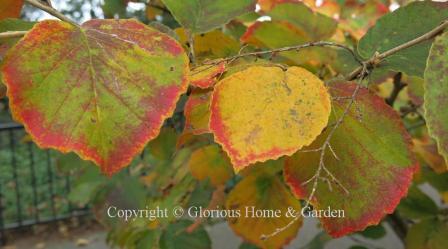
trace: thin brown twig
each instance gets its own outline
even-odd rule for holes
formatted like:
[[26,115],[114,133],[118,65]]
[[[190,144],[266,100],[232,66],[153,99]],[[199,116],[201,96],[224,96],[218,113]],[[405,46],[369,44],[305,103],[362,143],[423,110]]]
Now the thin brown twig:
[[28,32],[26,31],[6,31],[8,32],[4,32],[0,33],[0,39],[18,38],[22,37]]
[[[438,35],[445,30],[448,26],[448,19],[447,19],[430,31],[412,40],[393,48],[382,53],[378,53],[374,55],[371,59],[366,62],[369,67],[375,66],[382,62],[385,58],[390,56],[400,51],[418,44],[431,39]],[[356,79],[359,74],[362,70],[362,65],[353,71],[348,75],[347,80],[352,80]]]
[[352,55],[355,60],[361,64],[362,62],[358,57],[354,51],[354,50],[344,45],[332,42],[326,41],[318,41],[316,42],[312,42],[299,45],[285,47],[274,49],[261,51],[242,53],[236,55],[206,63],[204,64],[216,63],[220,63],[223,61],[233,61],[240,58],[245,57],[253,56],[258,57],[264,55],[273,54],[277,54],[282,52],[293,51],[298,51],[305,48],[314,47],[334,47],[341,48],[348,51]]
[[[324,160],[327,148],[331,149],[330,141],[335,131],[342,123],[345,117],[355,102],[355,100],[362,86],[363,79],[369,74],[369,70],[379,64],[383,59],[400,51],[418,44],[433,38],[442,32],[446,28],[448,27],[448,19],[441,24],[430,31],[419,37],[382,53],[375,53],[370,59],[363,62],[361,66],[357,68],[345,78],[349,81],[357,79],[357,85],[350,98],[349,102],[344,110],[342,115],[337,119],[336,123],[328,135],[322,146],[314,151],[320,151],[320,155],[318,168],[313,176],[309,179],[305,181],[302,185],[306,185],[312,182],[313,184],[311,192],[306,201],[305,207],[303,209],[309,208],[310,203],[313,199],[316,191],[319,180],[322,179],[321,173],[323,171],[329,176],[331,181],[333,181],[348,194],[349,192],[342,184],[328,169],[325,165]],[[271,234],[261,236],[262,239],[267,239],[276,235],[286,230],[293,224],[299,220],[300,216],[298,213],[286,226],[277,229]],[[326,179],[327,183],[329,182],[327,177],[323,177]]]
[[25,0],[25,2],[48,13],[56,17],[65,22],[69,23],[74,26],[80,28],[80,25],[75,22],[58,11],[50,6],[50,5],[39,2],[41,1],[35,0]]

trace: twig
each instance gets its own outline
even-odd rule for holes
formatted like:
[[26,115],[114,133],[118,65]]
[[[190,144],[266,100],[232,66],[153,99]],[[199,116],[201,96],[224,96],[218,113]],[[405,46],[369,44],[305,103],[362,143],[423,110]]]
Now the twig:
[[354,51],[354,50],[344,45],[332,42],[326,41],[318,41],[316,42],[312,42],[299,45],[293,46],[284,47],[276,49],[261,51],[254,52],[242,53],[229,57],[213,61],[205,64],[216,63],[220,63],[223,61],[233,61],[240,58],[245,57],[253,56],[258,57],[264,55],[273,54],[277,54],[282,52],[293,51],[298,51],[305,48],[314,47],[336,47],[341,48],[348,51],[355,59],[355,60],[361,64],[362,62],[358,57]]
[[195,56],[194,41],[194,34],[190,31],[189,30],[187,31],[189,50],[189,55],[190,61],[193,65],[194,64],[196,60]]
[[[349,81],[358,79],[356,88],[355,89],[350,97],[349,102],[343,112],[343,113],[338,119],[321,147],[314,151],[320,151],[319,165],[314,175],[309,179],[305,181],[302,185],[313,183],[312,189],[306,201],[304,209],[308,207],[313,199],[317,189],[318,181],[322,178],[321,174],[323,170],[330,178],[330,180],[336,182],[348,195],[348,191],[326,167],[324,161],[326,150],[328,147],[332,152],[330,141],[335,131],[341,124],[355,102],[356,97],[362,86],[363,79],[369,74],[369,70],[377,65],[385,58],[402,50],[433,38],[437,35],[441,33],[444,29],[448,27],[448,20],[445,20],[444,22],[425,34],[417,38],[382,53],[376,53],[369,59],[361,63],[362,65],[349,74],[349,75],[344,78]],[[301,215],[297,215],[285,226],[277,229],[271,234],[261,236],[262,239],[267,239],[276,235],[284,231],[297,221]],[[262,51],[262,53],[266,53],[274,51],[289,51],[290,47],[286,48],[268,51]],[[301,48],[312,46],[309,44],[305,44],[301,46],[294,46]],[[259,52],[254,54],[259,56]],[[317,44],[321,44],[319,41]],[[399,234],[400,237],[403,234]]]
[[[431,39],[440,34],[444,29],[448,27],[448,20],[445,20],[439,25],[430,31],[425,34],[403,44],[386,51],[380,54],[380,53],[375,54],[370,60],[366,61],[367,65],[370,67],[378,65],[381,61],[387,57],[392,55],[400,51],[418,44]],[[348,75],[347,80],[354,80],[359,74],[362,70],[362,66],[361,65]]]
[[17,38],[23,37],[27,32],[28,31],[6,31],[8,32],[4,32],[0,33],[0,39]]
[[393,79],[393,89],[390,95],[386,100],[386,102],[389,106],[393,107],[394,104],[398,96],[402,89],[403,89],[408,85],[402,82],[402,73],[400,72],[396,74]]
[[75,22],[64,15],[58,11],[47,4],[44,4],[37,0],[25,0],[25,2],[48,13],[56,17],[65,22],[69,23],[74,26],[80,28],[80,25]]

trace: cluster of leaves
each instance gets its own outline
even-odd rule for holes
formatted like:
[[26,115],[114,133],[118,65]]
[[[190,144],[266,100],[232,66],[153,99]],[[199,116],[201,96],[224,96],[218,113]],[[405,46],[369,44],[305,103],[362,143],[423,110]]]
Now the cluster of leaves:
[[[317,209],[331,208],[345,210],[345,218],[320,217],[324,230],[334,238],[365,230],[369,226],[379,224],[386,214],[392,214],[410,187],[409,196],[399,205],[399,213],[414,223],[406,240],[410,248],[441,248],[447,230],[446,213],[417,187],[422,183],[429,183],[447,197],[448,113],[444,108],[448,103],[448,32],[429,33],[441,23],[447,25],[448,3],[426,1],[409,3],[388,14],[390,1],[325,1],[319,6],[313,1],[277,0],[161,0],[148,3],[144,20],[159,20],[148,24],[131,19],[94,19],[81,24],[51,20],[34,23],[8,18],[17,16],[22,3],[18,0],[0,7],[0,32],[29,30],[23,38],[7,38],[0,40],[1,72],[13,118],[23,124],[35,143],[41,147],[76,153],[84,162],[73,154],[61,155],[61,165],[78,165],[63,167],[80,178],[71,199],[82,204],[94,199],[100,220],[111,227],[111,242],[127,248],[190,248],[209,248],[211,241],[202,226],[205,220],[174,222],[174,217],[152,221],[137,219],[127,223],[104,218],[104,206],[113,205],[130,208],[192,206],[241,210],[248,206],[286,211],[290,207],[301,210],[301,200]],[[247,241],[261,248],[279,248],[295,238],[302,224],[302,218],[250,218],[242,216],[227,219],[231,228]],[[127,0],[105,1],[103,8],[106,17],[126,17]],[[428,38],[390,53],[394,49],[428,33]],[[376,239],[381,225],[365,236]],[[420,160],[427,166],[417,173]],[[399,91],[409,85],[408,94]],[[354,77],[341,77],[354,72]],[[130,165],[129,172],[121,170]]]

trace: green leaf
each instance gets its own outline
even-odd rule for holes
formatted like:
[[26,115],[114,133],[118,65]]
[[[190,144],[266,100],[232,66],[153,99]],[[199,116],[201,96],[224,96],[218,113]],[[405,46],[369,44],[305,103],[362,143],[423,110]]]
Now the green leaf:
[[[36,23],[34,22],[30,22],[18,19],[7,18],[9,19],[0,20],[0,33],[10,31],[26,31],[32,28]],[[20,40],[20,38],[10,38],[8,39],[0,39],[0,60],[3,59],[4,55],[5,55],[7,50]],[[0,80],[1,82],[1,78],[0,76]]]
[[425,220],[411,227],[407,235],[406,240],[406,248],[409,249],[446,249],[446,237],[448,233],[448,225],[440,221],[433,219],[428,219],[430,220]]
[[255,10],[256,0],[181,0],[183,1],[175,0],[162,0],[178,22],[187,29],[194,33],[201,33],[209,31],[222,25],[227,23],[234,18],[241,15]]
[[257,249],[260,248],[254,245],[246,242],[243,242],[239,247],[239,249]]
[[[448,17],[448,2],[436,2],[426,1],[422,2],[413,2],[390,13],[385,15],[377,21],[376,25],[368,30],[367,34],[360,40],[358,47],[359,54],[365,59],[371,58],[377,52],[381,53],[418,37],[433,29]],[[426,61],[431,43],[431,40],[408,48],[388,57],[380,66],[393,71],[402,72],[412,76],[422,76],[425,69]]]
[[335,32],[337,27],[337,23],[335,19],[329,17],[313,11],[303,3],[299,2],[284,2],[286,3],[276,4],[274,8],[266,14],[274,20],[286,21],[303,30],[308,34],[313,41],[324,40],[330,38]]
[[408,196],[401,201],[399,207],[398,205],[398,210],[401,214],[407,218],[416,219],[422,219],[437,216],[438,210],[436,203],[429,197],[425,194],[416,186],[412,186],[408,192]]
[[158,247],[158,242],[160,235],[160,230],[147,230],[149,231],[145,231],[141,238],[137,243],[135,249],[157,249]]
[[178,222],[169,225],[160,238],[160,248],[163,249],[211,249],[211,241],[207,233],[202,226],[196,228],[193,232],[189,233],[184,230],[194,222],[188,220],[182,220]]
[[360,234],[364,237],[372,239],[378,239],[383,237],[386,235],[386,231],[384,227],[380,224],[375,226],[370,226],[365,229],[365,230],[360,232]]
[[8,54],[2,69],[12,111],[16,120],[22,122],[33,139],[40,147],[57,149],[63,152],[73,151],[86,160],[90,160],[101,166],[102,171],[108,174],[113,174],[130,163],[133,157],[141,152],[146,143],[157,136],[165,119],[173,113],[180,95],[186,90],[188,82],[188,58],[181,46],[175,39],[134,20],[92,20],[84,23],[80,29],[60,21],[49,20],[38,23]]
[[126,9],[127,5],[127,1],[125,0],[104,0],[104,5],[103,3],[102,8],[105,18],[125,18],[127,13]]
[[[418,164],[412,153],[410,137],[403,126],[400,117],[392,108],[385,104],[384,100],[365,89],[361,89],[353,105],[340,125],[333,134],[330,143],[338,159],[329,151],[325,152],[324,162],[327,168],[348,191],[348,193],[339,185],[332,182],[330,177],[331,188],[327,182],[320,181],[316,190],[314,198],[311,202],[317,210],[325,209],[329,207],[333,210],[344,210],[344,217],[320,217],[326,231],[335,238],[357,231],[364,230],[367,226],[378,224],[385,214],[392,213],[400,201],[406,194],[414,173],[418,168]],[[298,198],[307,199],[312,189],[313,183],[304,184],[315,174],[320,161],[320,151],[314,152],[298,152],[292,157],[285,159],[285,178]],[[342,83],[331,86],[333,97],[343,97],[342,100],[333,101],[332,114],[329,124],[336,123],[336,117],[340,117],[347,106],[347,100],[343,99],[352,96],[356,84]],[[328,128],[311,145],[303,150],[314,150],[320,148],[332,128]],[[321,177],[329,177],[326,173],[322,173]]]
[[424,93],[424,98],[425,118],[430,135],[437,141],[438,149],[439,153],[444,156],[446,164],[448,165],[448,113],[446,109],[448,105],[448,33],[446,32],[437,38],[431,48],[429,58],[428,56],[427,68],[425,72]]

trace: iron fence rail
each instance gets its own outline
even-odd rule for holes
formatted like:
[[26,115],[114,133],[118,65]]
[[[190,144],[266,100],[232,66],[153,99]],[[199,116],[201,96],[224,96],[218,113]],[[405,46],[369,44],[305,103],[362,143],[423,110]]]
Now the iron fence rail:
[[26,133],[22,125],[15,123],[2,123],[0,126],[0,237],[0,241],[3,245],[6,241],[5,234],[7,230],[27,227],[39,224],[51,222],[86,214],[89,211],[84,207],[74,207],[68,200],[68,196],[71,186],[71,182],[70,175],[60,175],[55,169],[55,159],[52,151],[39,149],[31,140]]

